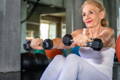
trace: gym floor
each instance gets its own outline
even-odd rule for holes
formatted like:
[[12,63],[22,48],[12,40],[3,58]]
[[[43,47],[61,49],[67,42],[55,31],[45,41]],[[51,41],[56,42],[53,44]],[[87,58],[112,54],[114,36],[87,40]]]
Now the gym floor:
[[22,72],[21,76],[21,80],[40,80],[41,73],[38,71],[29,71],[27,72]]
[[21,80],[20,72],[8,72],[6,73],[0,73],[0,80]]
[[40,80],[40,73],[41,75],[40,71],[34,71],[36,72],[32,71],[27,71],[29,72],[12,72],[4,73],[0,73],[0,80]]

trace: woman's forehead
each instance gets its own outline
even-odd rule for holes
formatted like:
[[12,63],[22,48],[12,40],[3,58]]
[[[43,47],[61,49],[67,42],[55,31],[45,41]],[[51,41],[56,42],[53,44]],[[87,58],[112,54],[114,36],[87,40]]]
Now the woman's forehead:
[[85,6],[84,4],[82,11],[84,12],[90,10],[99,11],[100,9],[96,6],[92,4],[86,4]]

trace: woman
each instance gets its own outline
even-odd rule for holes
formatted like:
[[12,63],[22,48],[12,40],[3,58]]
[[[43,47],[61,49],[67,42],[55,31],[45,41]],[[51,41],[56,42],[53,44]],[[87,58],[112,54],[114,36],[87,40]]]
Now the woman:
[[[74,43],[73,41],[72,45],[68,48],[76,46],[81,46],[80,51],[79,49],[80,55],[81,56],[74,55],[76,54],[71,54],[66,57],[61,56],[63,55],[58,55],[54,58],[45,71],[42,76],[40,80],[112,80],[112,74],[113,60],[115,51],[114,49],[115,45],[114,34],[114,30],[108,27],[107,23],[108,23],[105,18],[106,15],[105,10],[103,6],[100,1],[94,0],[86,0],[83,4],[81,9],[82,11],[83,22],[84,22],[86,26],[87,27],[83,29],[79,29],[71,33],[71,34],[73,37]],[[104,48],[100,51],[95,51],[92,49],[88,47],[84,47],[86,46],[86,42],[91,41],[95,38],[98,38],[102,40],[104,44]],[[54,48],[65,48],[67,47],[62,44],[62,41],[59,41],[59,43],[55,44],[54,40]],[[56,46],[59,45],[59,47]]]

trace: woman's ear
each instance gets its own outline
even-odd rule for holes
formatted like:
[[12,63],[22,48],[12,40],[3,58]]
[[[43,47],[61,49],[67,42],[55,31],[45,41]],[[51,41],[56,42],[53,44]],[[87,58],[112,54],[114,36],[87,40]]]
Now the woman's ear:
[[101,19],[104,19],[105,15],[105,12],[103,11],[101,11],[99,15]]

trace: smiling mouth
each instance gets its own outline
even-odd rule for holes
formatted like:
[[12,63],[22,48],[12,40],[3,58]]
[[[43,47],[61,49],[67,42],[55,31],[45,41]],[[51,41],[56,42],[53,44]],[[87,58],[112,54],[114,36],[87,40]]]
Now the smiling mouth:
[[92,20],[91,20],[85,22],[88,24],[92,22]]

